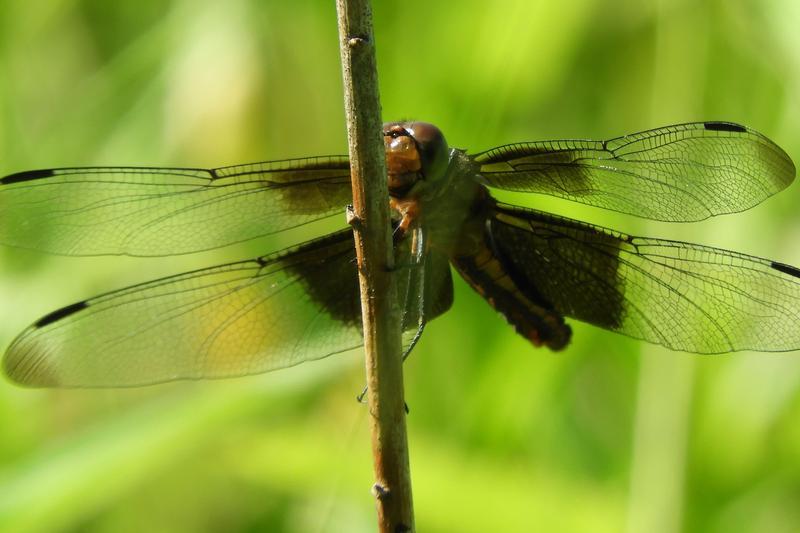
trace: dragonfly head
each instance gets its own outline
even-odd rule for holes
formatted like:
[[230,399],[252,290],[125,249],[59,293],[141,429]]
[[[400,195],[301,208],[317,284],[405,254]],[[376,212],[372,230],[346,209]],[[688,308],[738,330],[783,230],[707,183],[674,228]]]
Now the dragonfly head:
[[435,181],[444,174],[448,164],[448,146],[443,134],[436,126],[423,122],[411,121],[407,122],[390,122],[383,125],[389,193],[394,197],[403,197],[409,194],[416,185],[424,181]]

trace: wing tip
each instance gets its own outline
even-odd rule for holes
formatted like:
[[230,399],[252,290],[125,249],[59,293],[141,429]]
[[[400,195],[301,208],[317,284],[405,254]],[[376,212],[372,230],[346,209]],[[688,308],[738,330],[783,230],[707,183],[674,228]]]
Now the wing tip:
[[49,387],[60,387],[61,384],[52,370],[45,355],[37,350],[19,350],[16,341],[4,355],[2,362],[2,370],[6,377],[17,385],[34,388]]
[[61,308],[45,315],[38,320],[13,342],[5,354],[2,361],[2,370],[8,378],[19,385],[31,387],[59,387],[63,385],[57,376],[59,374],[52,365],[52,361],[48,355],[49,351],[43,345],[36,342],[29,335],[35,335],[37,330],[46,327],[89,307],[88,301],[81,301]]

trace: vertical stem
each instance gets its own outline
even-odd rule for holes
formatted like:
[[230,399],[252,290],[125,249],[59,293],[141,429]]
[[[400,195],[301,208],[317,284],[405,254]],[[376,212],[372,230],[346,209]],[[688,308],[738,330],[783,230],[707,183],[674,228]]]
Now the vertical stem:
[[397,305],[392,288],[393,253],[381,115],[370,5],[368,0],[336,0],[337,8],[353,194],[353,220],[360,279],[368,394],[375,476],[376,480],[373,491],[376,497],[380,531],[393,533],[414,530],[402,374],[402,349]]

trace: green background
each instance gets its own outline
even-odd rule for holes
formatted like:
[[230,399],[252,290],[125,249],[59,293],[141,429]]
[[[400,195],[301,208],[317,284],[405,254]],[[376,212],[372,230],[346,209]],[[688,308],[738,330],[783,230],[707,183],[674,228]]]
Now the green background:
[[[572,347],[559,354],[534,349],[458,279],[454,310],[431,324],[405,368],[416,517],[419,531],[698,532],[791,532],[800,530],[800,353],[703,357],[670,352],[575,323]],[[374,531],[367,410],[353,400],[364,381],[359,355],[354,353],[262,376],[206,383],[186,383],[127,390],[25,390],[0,381],[0,531],[180,532],[185,531]],[[605,138],[667,124],[698,120],[734,120],[758,129],[800,160],[800,4],[793,0],[747,1],[518,0],[445,2],[373,2],[384,118],[413,118],[438,123],[454,146],[480,150],[508,142],[573,137]],[[346,151],[341,82],[333,1],[182,0],[125,2],[4,0],[0,5],[0,173],[54,166],[114,164],[213,166]],[[298,232],[207,253],[166,259],[70,259],[10,249],[0,250],[0,342],[4,347],[25,326],[48,311],[99,292],[164,275],[265,253],[306,237]],[[503,198],[636,233],[697,241],[800,265],[800,190],[796,186],[747,213],[688,226],[650,223],[546,198],[506,194]]]

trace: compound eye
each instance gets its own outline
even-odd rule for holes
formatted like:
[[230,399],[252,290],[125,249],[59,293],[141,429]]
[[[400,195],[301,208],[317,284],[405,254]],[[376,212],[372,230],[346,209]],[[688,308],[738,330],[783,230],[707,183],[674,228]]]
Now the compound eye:
[[446,140],[440,129],[432,124],[423,122],[414,122],[407,125],[406,129],[415,140],[419,151],[423,172],[427,178],[435,180],[438,176],[444,172],[448,162],[448,155],[449,149]]
[[424,122],[412,122],[407,128],[408,133],[421,145],[425,145],[440,144],[444,142],[444,137],[440,129],[432,124]]

